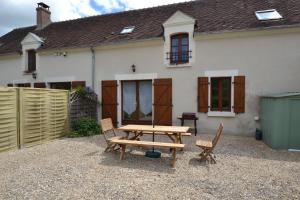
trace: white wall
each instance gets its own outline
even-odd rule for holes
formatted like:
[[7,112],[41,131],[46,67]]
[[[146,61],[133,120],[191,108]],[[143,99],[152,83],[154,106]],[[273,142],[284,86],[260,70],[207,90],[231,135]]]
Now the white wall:
[[232,39],[197,40],[195,64],[191,67],[179,68],[168,68],[164,66],[163,53],[163,45],[150,47],[120,48],[96,52],[97,80],[97,91],[100,91],[100,80],[113,80],[116,73],[121,74],[132,74],[130,66],[135,63],[137,70],[135,73],[158,73],[158,77],[164,78],[173,77],[173,124],[179,124],[179,121],[175,118],[183,112],[197,112],[197,77],[204,76],[204,72],[208,70],[228,70],[237,69],[240,75],[246,75],[246,114],[240,114],[233,118],[213,117],[208,117],[207,114],[199,114],[199,121],[198,123],[200,131],[212,131],[221,121],[225,123],[225,132],[248,134],[254,132],[257,125],[254,120],[254,116],[259,116],[259,100],[258,96],[262,94],[292,91],[300,91],[300,53],[299,49],[300,43],[300,34],[293,34],[243,37]]
[[[157,73],[159,78],[166,78],[171,77],[173,81],[173,124],[179,124],[179,121],[175,118],[183,112],[197,112],[197,77],[204,76],[205,71],[210,70],[227,70],[237,69],[241,75],[246,75],[246,113],[238,115],[233,118],[207,117],[207,114],[198,113],[200,119],[198,123],[200,131],[211,131],[216,128],[218,123],[223,121],[225,125],[225,132],[244,134],[253,133],[256,126],[253,117],[259,114],[259,100],[258,96],[262,94],[292,91],[300,91],[300,33],[286,33],[261,36],[238,37],[234,38],[218,39],[197,38],[196,43],[195,62],[192,67],[176,68],[168,68],[164,66],[163,40],[140,45],[131,45],[135,47],[129,47],[129,45],[116,45],[115,48],[96,48],[96,93],[101,94],[100,80],[115,80],[115,74],[133,74],[131,67],[132,63],[136,65],[136,74],[145,73]],[[39,53],[38,74],[37,82],[42,81],[62,81],[83,80],[87,80],[87,85],[91,85],[91,53],[89,49],[82,50],[67,50],[68,54],[64,57],[54,55],[55,52],[43,53]],[[7,57],[0,57],[0,85],[5,85],[13,80],[24,80],[34,81],[31,76],[23,76],[21,68],[21,56]]]
[[40,64],[38,73],[38,77],[46,82],[50,82],[73,81],[86,81],[86,86],[91,86],[91,66],[92,60],[91,62],[92,53],[87,49],[80,51],[67,51],[67,57],[62,56],[58,56],[54,55],[56,53],[49,53],[40,55]]
[[91,52],[87,49],[79,51],[67,51],[67,57],[54,55],[56,52],[41,52],[37,54],[37,78],[36,80],[32,78],[32,75],[24,75],[23,71],[24,71],[22,56],[0,57],[0,85],[4,86],[8,83],[28,83],[41,82],[54,82],[79,81],[86,81],[87,86],[91,86]]

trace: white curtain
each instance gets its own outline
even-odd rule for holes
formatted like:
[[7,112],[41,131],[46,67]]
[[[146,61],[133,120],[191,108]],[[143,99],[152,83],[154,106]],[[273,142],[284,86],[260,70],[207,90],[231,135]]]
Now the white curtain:
[[147,120],[147,119],[151,120],[152,118],[152,82],[150,81],[141,81],[139,84],[139,94],[140,108],[140,112],[144,114],[140,114],[141,119]]
[[[136,107],[136,83],[134,82],[124,82],[123,85],[123,111],[127,113],[130,116],[134,111],[135,113]],[[126,119],[126,114],[125,117]]]

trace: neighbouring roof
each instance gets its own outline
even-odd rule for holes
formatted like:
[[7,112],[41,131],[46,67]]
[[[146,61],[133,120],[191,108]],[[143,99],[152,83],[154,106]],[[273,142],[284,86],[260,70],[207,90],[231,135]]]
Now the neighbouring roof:
[[[300,25],[300,0],[198,0],[196,1],[188,2],[156,7],[95,16],[72,20],[52,23],[48,26],[41,30],[35,30],[36,26],[21,28],[13,30],[0,38],[0,54],[12,53],[21,51],[21,42],[26,35],[31,32],[44,39],[44,45],[39,49],[53,49],[69,47],[80,47],[95,46],[107,43],[163,37],[163,29],[162,24],[176,12],[179,10],[196,19],[195,32],[201,33],[227,31],[244,30],[280,26]],[[255,11],[263,10],[276,9],[283,18],[279,20],[262,22],[257,19],[255,15]],[[120,34],[123,28],[130,26],[136,27],[133,32],[129,34]]]

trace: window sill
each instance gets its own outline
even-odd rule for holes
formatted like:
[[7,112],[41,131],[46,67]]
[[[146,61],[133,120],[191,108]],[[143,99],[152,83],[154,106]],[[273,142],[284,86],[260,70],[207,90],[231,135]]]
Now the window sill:
[[31,75],[37,71],[23,71],[23,75]]
[[167,67],[170,68],[179,68],[188,67],[192,67],[192,64],[190,63],[185,63],[183,64],[168,64]]
[[235,113],[231,112],[224,112],[214,111],[210,111],[207,113],[208,117],[235,117]]

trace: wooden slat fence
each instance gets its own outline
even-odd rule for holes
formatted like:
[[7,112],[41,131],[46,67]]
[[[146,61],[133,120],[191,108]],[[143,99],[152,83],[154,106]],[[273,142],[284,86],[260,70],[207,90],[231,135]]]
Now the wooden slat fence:
[[69,92],[65,90],[39,89],[35,88],[0,88],[0,151],[3,151],[20,147],[30,147],[65,135],[68,130],[68,106]]
[[0,152],[3,151],[14,149],[18,148],[18,120],[17,109],[18,105],[17,102],[18,92],[16,88],[0,88]]
[[48,92],[49,102],[49,132],[48,139],[52,140],[63,136],[67,133],[68,125],[68,105],[69,93],[68,91],[56,90],[51,90]]

